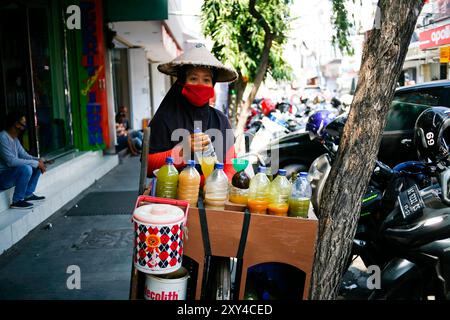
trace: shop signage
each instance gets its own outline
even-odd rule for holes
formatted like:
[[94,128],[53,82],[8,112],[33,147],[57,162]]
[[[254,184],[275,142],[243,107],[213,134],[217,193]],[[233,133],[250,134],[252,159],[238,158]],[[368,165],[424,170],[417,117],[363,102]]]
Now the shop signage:
[[450,44],[450,24],[449,24],[436,28],[424,31],[419,34],[420,48],[421,50],[437,47],[444,45]]
[[105,79],[104,58],[102,8],[102,0],[82,0],[80,4],[82,12],[81,27],[82,39],[82,65],[85,69],[87,73],[87,78],[83,81],[80,94],[87,97],[87,101],[85,107],[87,121],[88,139],[89,146],[97,146],[109,143],[107,116],[106,95],[104,84]]
[[448,47],[441,47],[440,50],[440,63],[448,63],[450,59],[450,46],[446,46]]

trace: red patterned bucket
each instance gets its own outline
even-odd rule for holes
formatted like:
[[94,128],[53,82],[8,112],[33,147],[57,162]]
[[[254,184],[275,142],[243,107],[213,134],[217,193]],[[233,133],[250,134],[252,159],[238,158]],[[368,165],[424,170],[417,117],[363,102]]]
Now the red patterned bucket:
[[[138,199],[133,215],[133,219],[135,234],[134,261],[135,268],[140,271],[149,274],[164,274],[173,272],[179,269],[182,264],[183,250],[183,237],[189,206],[189,202],[169,199],[141,196]],[[185,208],[184,212],[180,207]]]

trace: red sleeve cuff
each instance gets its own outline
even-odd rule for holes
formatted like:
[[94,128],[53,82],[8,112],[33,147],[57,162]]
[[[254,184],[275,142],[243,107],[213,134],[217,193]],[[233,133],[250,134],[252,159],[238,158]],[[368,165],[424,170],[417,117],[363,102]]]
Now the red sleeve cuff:
[[165,163],[167,157],[172,157],[174,161],[174,166],[178,169],[186,165],[182,156],[182,146],[175,146],[174,148],[167,151],[159,152],[160,153],[149,154],[147,158],[147,166],[148,164],[147,173],[147,177],[153,177],[153,171],[162,167]]

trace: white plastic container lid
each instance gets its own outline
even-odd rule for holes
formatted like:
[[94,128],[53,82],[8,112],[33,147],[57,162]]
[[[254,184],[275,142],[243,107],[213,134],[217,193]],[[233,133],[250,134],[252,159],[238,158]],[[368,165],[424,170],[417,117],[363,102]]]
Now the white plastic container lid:
[[183,210],[178,207],[172,205],[164,204],[150,204],[141,206],[135,209],[133,216],[134,219],[145,224],[170,224],[175,223],[180,221],[184,218],[184,214]]

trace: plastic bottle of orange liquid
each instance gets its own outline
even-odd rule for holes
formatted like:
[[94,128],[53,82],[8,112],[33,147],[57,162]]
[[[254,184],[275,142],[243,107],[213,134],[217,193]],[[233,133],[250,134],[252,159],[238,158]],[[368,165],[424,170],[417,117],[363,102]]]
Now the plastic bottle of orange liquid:
[[179,176],[178,187],[178,199],[190,201],[189,202],[191,206],[197,206],[198,197],[200,182],[200,175],[196,169],[194,160],[189,160],[185,169],[181,172]]
[[270,197],[270,201],[268,207],[268,214],[272,215],[281,216],[287,216],[289,208],[289,199],[291,192],[292,187],[289,181],[286,176],[286,170],[280,169],[277,176],[271,183],[269,189]]
[[210,176],[206,179],[204,188],[205,200],[205,207],[211,209],[223,210],[225,207],[225,203],[228,199],[228,192],[229,184],[228,179],[226,175],[223,170],[224,165],[222,163],[218,163],[215,165],[215,169]]
[[266,214],[267,207],[269,203],[269,189],[270,181],[266,174],[266,168],[261,166],[258,169],[258,173],[251,179],[249,188],[248,201],[247,205],[251,213],[262,214]]

